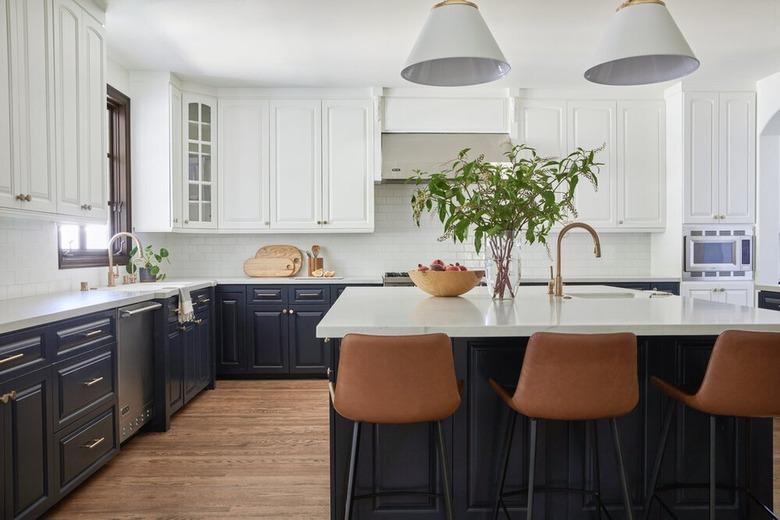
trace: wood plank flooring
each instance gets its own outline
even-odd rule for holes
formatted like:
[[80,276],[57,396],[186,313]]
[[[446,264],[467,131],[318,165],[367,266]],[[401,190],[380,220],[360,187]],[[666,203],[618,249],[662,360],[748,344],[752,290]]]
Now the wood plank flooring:
[[[113,461],[56,507],[48,517],[53,519],[190,519],[245,518],[292,520],[297,519],[327,519],[329,509],[328,387],[325,381],[219,381],[217,390],[205,392],[174,418],[170,432],[141,434],[130,441]],[[774,421],[774,503],[780,508],[780,421]]]
[[57,506],[48,516],[53,519],[204,519],[247,518],[288,520],[297,519],[327,519],[329,512],[329,469],[328,394],[326,381],[227,381],[218,381],[217,390],[204,392],[173,418],[171,429],[166,433],[142,433],[129,441],[114,460]]

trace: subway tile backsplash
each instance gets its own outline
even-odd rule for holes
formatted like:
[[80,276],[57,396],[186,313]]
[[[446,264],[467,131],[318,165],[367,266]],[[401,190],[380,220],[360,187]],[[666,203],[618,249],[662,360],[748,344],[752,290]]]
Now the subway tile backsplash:
[[[413,187],[401,185],[377,185],[375,197],[375,232],[371,234],[309,234],[251,235],[154,233],[140,235],[143,243],[169,248],[172,262],[164,268],[170,277],[222,277],[243,276],[242,263],[253,255],[260,246],[271,244],[291,244],[305,250],[318,243],[322,248],[326,268],[345,276],[375,276],[387,271],[405,270],[436,258],[451,262],[457,261],[474,268],[482,264],[472,244],[454,244],[451,240],[439,241],[441,225],[434,216],[426,216],[420,229],[412,222],[409,202]],[[92,286],[105,285],[106,268],[58,270],[56,223],[0,217],[0,300],[30,295],[77,290],[81,281],[87,281]],[[576,232],[569,235],[565,243],[564,276],[647,276],[650,271],[650,234],[602,234],[602,259],[593,258],[591,240],[588,234]],[[551,259],[543,245],[521,246],[521,260],[523,277],[548,277]]]

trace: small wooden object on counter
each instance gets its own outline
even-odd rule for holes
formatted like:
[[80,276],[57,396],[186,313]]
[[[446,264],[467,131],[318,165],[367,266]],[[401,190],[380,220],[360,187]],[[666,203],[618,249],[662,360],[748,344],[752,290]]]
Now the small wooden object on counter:
[[425,292],[434,296],[449,297],[459,296],[467,292],[479,284],[484,276],[484,271],[480,270],[468,271],[428,271],[424,272],[416,270],[410,270],[409,274],[412,281],[416,286]]
[[313,257],[308,259],[308,276],[313,276],[314,271],[323,270],[324,263],[324,259],[321,257]]
[[244,273],[251,277],[291,277],[296,275],[300,270],[303,264],[303,256],[300,250],[293,246],[285,245],[272,245],[260,248],[257,252],[254,258],[247,260],[244,264]]

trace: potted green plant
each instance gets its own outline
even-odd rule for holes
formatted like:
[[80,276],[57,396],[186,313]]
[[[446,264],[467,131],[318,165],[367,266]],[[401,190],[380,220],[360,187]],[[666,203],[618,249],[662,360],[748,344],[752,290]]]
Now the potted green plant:
[[169,263],[169,253],[167,249],[161,248],[156,252],[150,244],[140,251],[140,253],[136,245],[129,252],[126,270],[130,275],[135,275],[137,270],[141,282],[150,282],[161,281],[165,279],[166,274],[160,271],[160,264],[164,261]]
[[597,187],[597,176],[600,164],[594,159],[598,150],[578,149],[562,159],[552,159],[539,156],[535,149],[525,145],[516,145],[506,153],[506,162],[498,163],[485,162],[483,155],[471,160],[468,149],[464,149],[446,170],[435,173],[417,172],[412,178],[418,186],[411,199],[413,218],[419,227],[421,215],[425,212],[434,212],[444,226],[442,239],[450,238],[463,243],[473,232],[473,243],[478,254],[487,245],[485,268],[490,292],[494,299],[514,298],[519,274],[519,256],[515,250],[518,239],[522,236],[528,244],[539,243],[546,244],[546,240],[554,225],[577,214],[573,204],[576,186],[583,179]]

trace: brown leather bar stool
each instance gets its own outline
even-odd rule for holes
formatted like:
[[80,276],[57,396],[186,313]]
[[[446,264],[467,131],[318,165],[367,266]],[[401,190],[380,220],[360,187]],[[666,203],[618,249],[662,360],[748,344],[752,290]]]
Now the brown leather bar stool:
[[[715,520],[716,488],[727,488],[716,484],[716,416],[748,418],[780,417],[780,333],[736,331],[724,331],[716,341],[702,382],[697,392],[690,394],[657,377],[651,377],[651,382],[669,397],[662,430],[661,440],[650,479],[643,518],[649,518],[653,500],[657,500],[663,509],[673,517],[672,510],[658,497],[657,492],[673,489],[705,487],[709,488],[709,520]],[[709,463],[709,481],[706,485],[678,483],[658,488],[657,483],[672,422],[678,403],[700,412],[709,415],[710,444]],[[731,488],[735,490],[744,492],[772,518],[778,518],[770,507],[760,502],[748,488]]]
[[412,336],[374,336],[349,334],[341,342],[336,386],[331,383],[330,390],[333,406],[339,415],[354,422],[344,518],[350,520],[354,500],[382,496],[413,495],[439,496],[438,494],[425,492],[389,492],[355,495],[355,472],[358,460],[361,423],[388,424],[407,424],[431,422],[436,424],[438,456],[441,466],[442,481],[446,519],[453,520],[453,510],[447,458],[441,421],[451,416],[459,407],[461,400],[455,373],[451,340],[444,334],[436,334]]
[[[619,470],[626,517],[633,520],[633,515],[616,418],[627,414],[635,408],[639,400],[636,337],[629,333],[603,334],[574,334],[536,333],[529,339],[517,386],[513,395],[491,378],[488,383],[514,412],[508,426],[504,443],[504,457],[495,504],[493,518],[498,519],[500,509],[510,518],[503,498],[527,492],[527,519],[533,519],[534,493],[538,491],[559,492],[574,492],[592,495],[597,499],[600,516],[602,510],[609,514],[601,500],[599,491],[563,488],[534,488],[537,427],[538,420],[592,421],[605,419],[609,421]],[[530,436],[528,489],[507,493],[504,490],[516,420],[519,413],[530,419]]]

